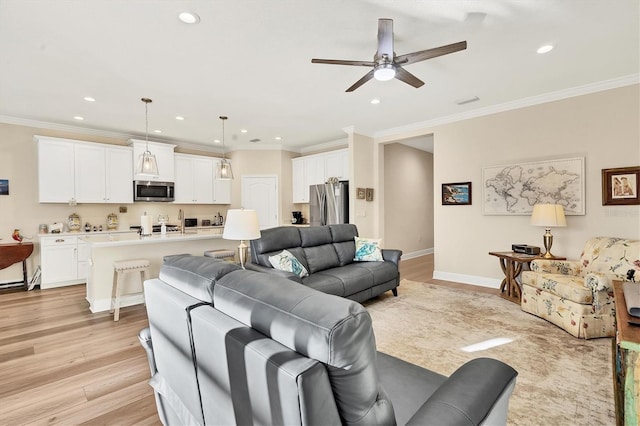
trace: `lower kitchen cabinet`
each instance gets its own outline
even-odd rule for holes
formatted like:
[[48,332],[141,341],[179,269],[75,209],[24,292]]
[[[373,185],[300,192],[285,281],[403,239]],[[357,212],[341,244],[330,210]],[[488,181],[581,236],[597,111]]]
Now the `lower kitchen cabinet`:
[[[83,241],[79,241],[78,236],[64,236],[40,237],[41,282],[41,289],[51,288],[82,283],[86,282],[89,258],[88,247]],[[82,258],[79,254],[79,244],[82,252]]]

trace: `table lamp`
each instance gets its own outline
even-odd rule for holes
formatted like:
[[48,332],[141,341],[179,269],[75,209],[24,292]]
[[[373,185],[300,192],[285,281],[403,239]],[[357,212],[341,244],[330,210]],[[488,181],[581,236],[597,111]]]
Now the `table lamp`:
[[545,258],[551,258],[555,257],[550,253],[553,241],[553,236],[550,231],[550,227],[562,227],[566,226],[566,221],[564,213],[564,209],[562,205],[552,204],[536,204],[534,206],[531,218],[531,224],[535,226],[542,226],[546,228],[546,231],[543,238],[544,242],[544,246],[546,251],[542,257]]
[[240,265],[244,270],[248,254],[248,247],[245,241],[257,239],[261,236],[257,213],[255,210],[245,209],[228,209],[222,238],[230,240],[240,240],[240,244],[238,247],[238,257]]

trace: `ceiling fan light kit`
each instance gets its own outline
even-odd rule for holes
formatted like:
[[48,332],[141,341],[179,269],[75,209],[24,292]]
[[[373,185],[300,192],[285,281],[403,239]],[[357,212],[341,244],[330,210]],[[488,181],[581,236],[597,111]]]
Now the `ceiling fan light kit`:
[[466,41],[451,44],[398,56],[394,52],[393,19],[379,18],[378,23],[378,48],[372,61],[320,59],[312,59],[312,63],[355,66],[363,66],[373,68],[367,74],[347,89],[346,92],[352,92],[373,78],[380,81],[387,81],[395,78],[417,88],[425,83],[406,70],[402,66],[467,49]]

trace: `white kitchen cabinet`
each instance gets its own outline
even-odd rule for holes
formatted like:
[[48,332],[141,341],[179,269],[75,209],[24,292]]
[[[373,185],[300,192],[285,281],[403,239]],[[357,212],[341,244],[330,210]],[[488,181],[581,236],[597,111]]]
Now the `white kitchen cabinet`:
[[147,142],[143,140],[136,140],[132,139],[128,142],[133,148],[133,160],[132,164],[134,171],[134,180],[173,182],[175,181],[174,162],[174,149],[176,145],[152,142],[148,142],[149,150],[156,158],[159,175],[153,176],[137,173],[137,165],[140,157],[146,150]]
[[56,138],[51,138],[36,136],[35,139],[38,145],[38,177],[39,199],[39,203],[67,203],[75,199],[74,153],[74,142]]
[[182,154],[175,154],[175,203],[188,204],[214,204],[214,159],[210,157]]
[[349,153],[348,149],[343,149],[325,153],[323,154],[324,166],[324,175],[325,181],[332,177],[337,177],[340,181],[349,180]]
[[84,281],[88,278],[90,267],[90,254],[91,252],[90,245],[88,242],[78,239],[77,246],[77,278]]
[[42,270],[41,283],[41,289],[77,284],[85,281],[78,276],[78,237],[74,236],[55,236],[53,237],[41,237],[40,242],[41,272]]
[[214,169],[213,192],[213,200],[215,204],[231,204],[231,180],[225,180],[215,179],[215,172],[221,160],[214,159]]
[[133,203],[133,191],[132,187],[133,173],[131,160],[133,151],[128,147],[112,147],[104,144],[86,143],[88,144],[79,143],[75,145],[75,186],[76,190],[75,198],[78,203]]
[[349,180],[349,153],[348,149],[343,149],[324,153],[311,155],[292,159],[292,181],[293,195],[292,199],[293,203],[309,203],[309,186],[312,185],[325,183],[331,177],[336,177],[340,180]]

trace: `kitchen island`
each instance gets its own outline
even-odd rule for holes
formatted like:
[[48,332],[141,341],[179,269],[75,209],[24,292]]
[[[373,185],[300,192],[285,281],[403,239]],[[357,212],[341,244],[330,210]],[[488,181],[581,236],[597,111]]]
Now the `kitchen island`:
[[[189,254],[202,256],[205,250],[224,249],[234,250],[239,245],[237,241],[222,240],[222,234],[214,233],[171,233],[164,235],[155,235],[142,237],[137,234],[129,234],[87,235],[79,238],[88,244],[90,249],[89,260],[89,268],[86,287],[86,298],[90,305],[90,309],[92,313],[110,310],[113,278],[113,262],[119,260],[146,259],[150,260],[150,278],[157,278],[165,255]],[[127,306],[144,303],[142,295],[122,296],[121,306]],[[133,281],[126,281],[123,288],[123,293],[135,292],[137,285],[134,274],[127,278]]]

